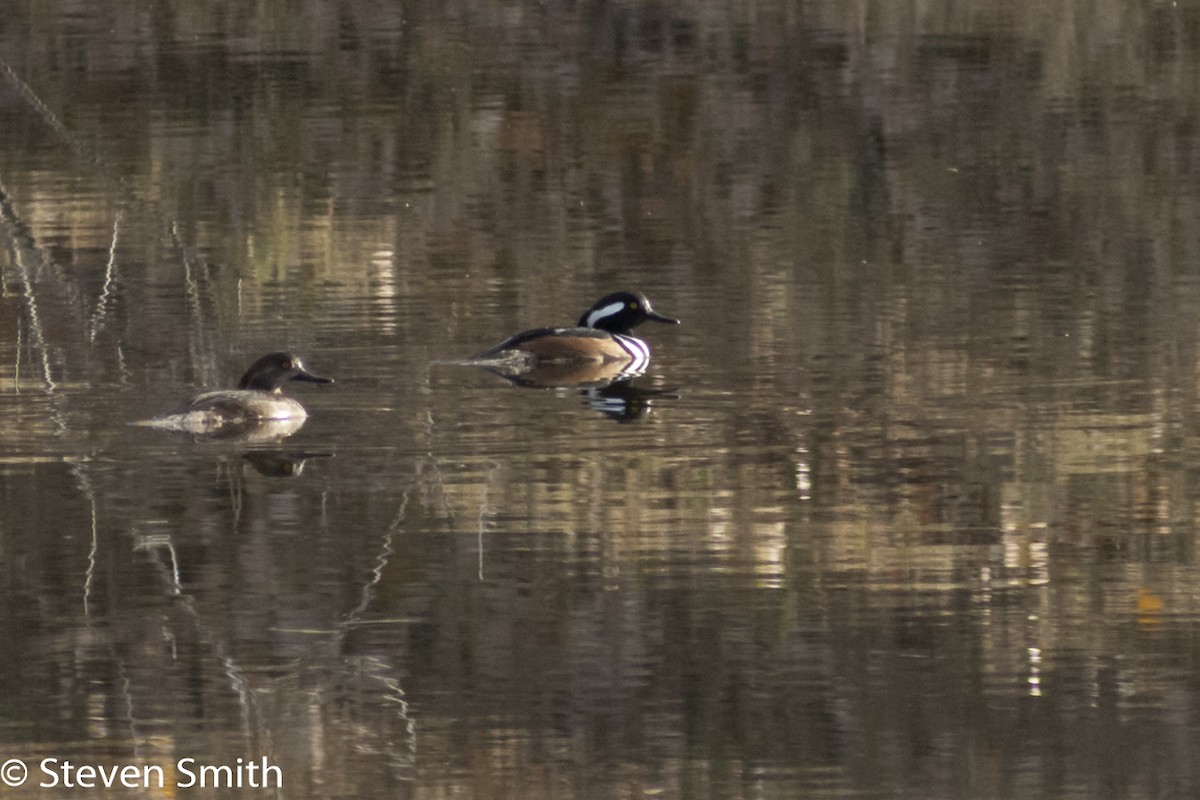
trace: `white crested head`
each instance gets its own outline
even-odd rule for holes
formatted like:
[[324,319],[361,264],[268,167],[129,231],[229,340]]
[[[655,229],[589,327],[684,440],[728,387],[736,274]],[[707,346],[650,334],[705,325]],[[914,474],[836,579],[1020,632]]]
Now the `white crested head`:
[[586,314],[585,319],[586,327],[597,328],[603,320],[613,318],[617,315],[622,313],[626,308],[625,302],[618,301],[599,307],[595,307]]
[[648,300],[643,294],[623,291],[610,294],[597,301],[580,319],[579,326],[598,329],[613,333],[627,333],[634,327],[646,321],[654,321],[678,325],[678,320],[659,314],[652,309]]

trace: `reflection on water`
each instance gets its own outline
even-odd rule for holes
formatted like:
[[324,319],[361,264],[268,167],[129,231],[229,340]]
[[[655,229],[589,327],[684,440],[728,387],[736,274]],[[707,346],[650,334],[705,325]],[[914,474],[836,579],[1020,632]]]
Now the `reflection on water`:
[[631,421],[644,416],[656,402],[678,398],[673,394],[661,389],[644,387],[632,378],[624,377],[624,364],[611,362],[602,364],[561,364],[541,366],[514,374],[507,374],[502,370],[489,369],[517,386],[529,389],[553,389],[563,394],[575,389],[587,406],[618,421]]
[[631,380],[621,380],[607,385],[591,387],[580,392],[589,407],[619,422],[628,422],[636,420],[649,413],[653,406],[661,406],[669,401],[678,399],[678,395],[664,389],[643,386]]
[[331,457],[332,453],[324,453],[300,451],[277,451],[257,450],[243,453],[241,457],[261,475],[269,477],[294,477],[300,475],[303,471],[305,466],[310,460]]
[[[88,4],[20,1],[0,28],[0,243],[0,555],[4,757],[111,765],[270,759],[293,797],[1195,796],[1200,707],[1196,689],[1197,325],[1198,11],[1171,5],[882,6],[610,3],[483,7],[466,4]],[[625,285],[639,287],[685,324],[653,333],[654,362],[637,378],[555,376],[515,387],[485,371],[440,364]],[[302,395],[310,418],[288,436],[196,440],[126,425],[169,407],[192,387],[221,385],[260,353],[299,351],[339,383]]]

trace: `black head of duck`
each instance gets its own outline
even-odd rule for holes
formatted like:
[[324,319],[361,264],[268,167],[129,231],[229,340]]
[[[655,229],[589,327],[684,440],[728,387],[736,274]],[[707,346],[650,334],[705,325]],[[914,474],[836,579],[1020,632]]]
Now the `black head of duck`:
[[282,394],[282,385],[289,381],[300,381],[321,384],[333,384],[333,379],[318,376],[308,372],[300,358],[288,352],[275,352],[263,356],[255,361],[242,376],[237,386],[238,390],[262,391],[274,394]]
[[599,300],[581,316],[578,326],[606,331],[613,334],[629,335],[633,328],[645,322],[650,321],[676,325],[680,324],[680,320],[660,314],[654,310],[648,298],[642,293],[620,291],[607,295]]

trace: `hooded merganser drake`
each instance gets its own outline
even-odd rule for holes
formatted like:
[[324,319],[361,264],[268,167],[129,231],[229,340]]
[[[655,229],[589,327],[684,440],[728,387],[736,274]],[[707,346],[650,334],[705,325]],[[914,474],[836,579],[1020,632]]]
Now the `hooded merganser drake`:
[[582,315],[576,327],[534,329],[517,334],[476,357],[473,361],[494,368],[504,365],[504,374],[519,375],[554,367],[575,367],[588,364],[617,367],[605,370],[605,382],[633,377],[645,371],[650,362],[650,351],[647,343],[631,335],[632,328],[648,320],[677,325],[680,321],[655,312],[644,294],[630,292],[615,292],[600,299]]
[[134,424],[145,425],[196,433],[211,433],[263,423],[288,421],[294,425],[289,434],[299,427],[308,415],[299,402],[282,394],[282,384],[288,381],[302,381],[321,384],[333,383],[332,379],[317,376],[308,372],[299,358],[287,352],[276,352],[265,355],[254,362],[243,375],[236,389],[205,392],[193,398],[180,408],[170,413]]

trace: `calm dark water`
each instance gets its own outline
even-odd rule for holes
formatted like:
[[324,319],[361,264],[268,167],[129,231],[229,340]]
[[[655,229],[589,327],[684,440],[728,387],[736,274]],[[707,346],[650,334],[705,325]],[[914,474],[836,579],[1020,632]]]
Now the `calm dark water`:
[[[40,762],[159,768],[172,796],[188,764],[276,764],[284,787],[229,789],[240,797],[734,798],[849,797],[1176,798],[1200,793],[1200,599],[1195,525],[1200,498],[1197,344],[1200,316],[1200,12],[1185,4],[940,5],[552,3],[90,3],[11,2],[0,28],[0,620],[0,759],[21,758],[30,777],[12,796],[60,796]],[[617,288],[640,289],[683,325],[643,327],[655,361],[624,393],[521,388],[480,369],[448,365],[524,328],[573,322],[593,300]],[[311,418],[288,438],[200,440],[132,426],[203,387],[230,385],[260,353],[289,348],[336,385],[295,387]]]

